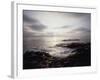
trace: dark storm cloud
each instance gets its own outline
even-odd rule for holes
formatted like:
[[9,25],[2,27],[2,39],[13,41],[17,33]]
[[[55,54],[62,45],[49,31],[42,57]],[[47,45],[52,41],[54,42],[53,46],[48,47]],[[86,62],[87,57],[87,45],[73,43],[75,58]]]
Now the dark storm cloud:
[[23,21],[26,22],[30,22],[28,23],[32,22],[36,22],[36,20],[31,18],[25,14],[23,14]]
[[41,31],[45,29],[47,27],[41,23],[40,22],[40,21],[34,18],[29,14],[24,12],[23,14],[23,18],[24,28],[27,27],[28,27],[32,30],[30,31],[34,30],[33,31],[35,30],[38,31]]
[[29,27],[34,30],[39,31],[41,31],[45,29],[46,28],[43,24],[37,23],[39,24],[33,24],[30,26]]

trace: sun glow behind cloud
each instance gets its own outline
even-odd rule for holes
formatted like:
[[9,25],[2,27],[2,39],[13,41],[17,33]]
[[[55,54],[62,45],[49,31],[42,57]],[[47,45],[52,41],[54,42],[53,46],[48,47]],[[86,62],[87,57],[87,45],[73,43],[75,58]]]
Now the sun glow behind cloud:
[[63,12],[59,12],[43,11],[38,11],[24,10],[23,14],[24,14],[23,18],[24,17],[23,21],[24,19],[24,28],[25,32],[24,32],[25,34],[29,33],[33,33],[30,35],[35,36],[67,36],[65,37],[72,36],[70,37],[76,36],[74,37],[78,36],[78,37],[83,35],[87,35],[88,34],[83,34],[84,32],[89,33],[91,24],[90,21],[90,16],[92,16],[88,13],[79,13]]

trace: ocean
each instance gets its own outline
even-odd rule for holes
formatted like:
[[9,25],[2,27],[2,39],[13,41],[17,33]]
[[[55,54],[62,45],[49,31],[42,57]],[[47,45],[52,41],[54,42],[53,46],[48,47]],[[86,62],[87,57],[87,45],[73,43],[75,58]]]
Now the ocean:
[[76,53],[72,52],[73,50],[73,49],[62,47],[57,46],[57,45],[62,44],[66,44],[67,45],[68,44],[78,42],[76,43],[82,42],[86,42],[89,40],[85,40],[72,38],[68,39],[70,38],[62,37],[53,36],[51,37],[36,37],[24,38],[23,43],[23,53],[27,52],[26,51],[34,49],[43,50],[47,51],[51,56],[62,58],[70,56]]

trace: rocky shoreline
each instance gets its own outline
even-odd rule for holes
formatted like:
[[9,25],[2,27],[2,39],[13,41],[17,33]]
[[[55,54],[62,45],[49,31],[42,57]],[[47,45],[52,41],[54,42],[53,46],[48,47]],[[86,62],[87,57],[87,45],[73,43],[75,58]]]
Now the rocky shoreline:
[[73,49],[73,50],[72,54],[74,52],[75,54],[65,58],[52,57],[54,56],[49,55],[49,53],[44,50],[35,50],[33,49],[29,51],[26,51],[23,55],[23,69],[31,69],[46,68],[50,68],[65,67],[70,67],[85,66],[90,66],[91,64],[91,50],[90,48],[91,44],[89,43],[72,43],[68,44],[61,44],[55,45],[59,47],[69,48]]

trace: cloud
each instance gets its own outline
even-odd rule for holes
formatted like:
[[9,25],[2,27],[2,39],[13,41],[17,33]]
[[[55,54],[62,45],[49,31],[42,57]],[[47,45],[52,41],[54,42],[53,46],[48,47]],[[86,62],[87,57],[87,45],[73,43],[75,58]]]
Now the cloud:
[[37,22],[37,20],[33,19],[27,15],[23,14],[23,21],[26,22],[32,23],[33,22]]
[[72,28],[74,26],[72,25],[63,25],[65,26],[61,26],[60,28],[64,28],[64,29],[68,28]]
[[[45,29],[47,27],[41,23],[40,22],[40,21],[34,18],[30,17],[30,15],[24,13],[23,16],[23,22],[25,31],[28,31],[26,29],[30,30],[29,29],[30,29],[31,32],[32,30],[35,31],[33,30],[40,31],[41,31]],[[28,28],[28,27],[29,27],[30,28]]]
[[90,32],[90,28],[79,27],[79,28],[74,29],[71,31],[75,32],[73,31],[78,32]]
[[29,26],[29,27],[34,30],[39,31],[41,31],[45,29],[47,27],[40,23],[35,24],[35,23]]

